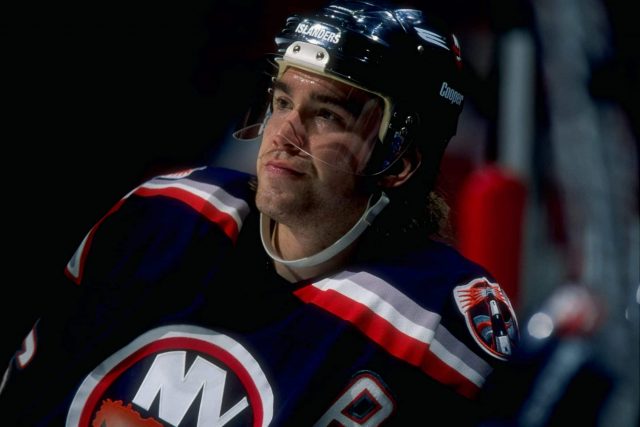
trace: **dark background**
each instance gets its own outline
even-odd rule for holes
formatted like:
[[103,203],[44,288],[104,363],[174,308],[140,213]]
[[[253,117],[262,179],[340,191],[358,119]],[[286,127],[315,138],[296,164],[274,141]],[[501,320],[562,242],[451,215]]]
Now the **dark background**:
[[[6,309],[21,310],[35,302],[56,304],[56,280],[85,234],[116,201],[143,180],[155,174],[206,162],[245,105],[251,91],[256,62],[273,48],[273,36],[292,11],[304,11],[325,2],[313,0],[303,2],[285,1],[195,0],[185,2],[117,1],[80,2],[66,1],[52,3],[34,2],[1,6],[0,17],[2,43],[1,77],[3,161],[5,165],[4,232],[6,281],[2,286],[3,316],[15,319]],[[456,0],[435,8],[453,17],[458,24],[486,19],[486,3]]]
[[56,304],[58,277],[86,233],[116,201],[143,180],[155,174],[205,162],[248,97],[253,65],[272,45],[266,35],[283,21],[285,6],[273,1],[199,1],[181,2],[124,1],[33,3],[4,6],[0,13],[2,29],[1,89],[3,158],[5,166],[4,234],[6,280],[2,285],[2,319],[16,320],[15,312],[35,304]]
[[[5,166],[3,204],[4,281],[0,295],[1,324],[8,334],[3,341],[10,349],[24,334],[22,319],[33,319],[33,308],[57,303],[59,280],[65,265],[86,233],[117,200],[150,175],[206,163],[251,95],[254,68],[261,55],[273,49],[273,35],[291,12],[312,9],[324,1],[195,0],[186,2],[116,1],[69,1],[1,6],[0,13],[0,78],[2,158]],[[638,33],[624,0],[607,0],[618,44],[614,60],[601,68],[595,87],[604,96],[615,98],[628,108],[637,132],[638,102],[632,95],[638,88]],[[405,5],[428,4],[451,22],[457,33],[478,27],[487,27],[495,34],[522,22],[522,0],[456,0],[423,2],[406,0]],[[469,68],[469,99],[491,127],[496,115],[495,75],[477,75]]]

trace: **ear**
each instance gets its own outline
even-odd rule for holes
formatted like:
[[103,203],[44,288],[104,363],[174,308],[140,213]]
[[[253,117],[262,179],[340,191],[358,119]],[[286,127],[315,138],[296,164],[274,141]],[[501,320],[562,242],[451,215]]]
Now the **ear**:
[[386,188],[394,188],[403,185],[415,172],[420,167],[422,154],[416,147],[410,147],[396,163],[391,169],[391,171],[382,177],[378,182],[381,187]]

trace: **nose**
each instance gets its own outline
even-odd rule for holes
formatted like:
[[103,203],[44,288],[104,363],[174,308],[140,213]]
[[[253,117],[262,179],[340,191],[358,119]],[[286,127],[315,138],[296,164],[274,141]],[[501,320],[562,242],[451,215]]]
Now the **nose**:
[[274,140],[274,144],[286,147],[295,148],[297,151],[303,147],[306,134],[300,113],[297,110],[293,110],[288,112],[285,116],[279,118],[277,123],[274,123],[276,130]]

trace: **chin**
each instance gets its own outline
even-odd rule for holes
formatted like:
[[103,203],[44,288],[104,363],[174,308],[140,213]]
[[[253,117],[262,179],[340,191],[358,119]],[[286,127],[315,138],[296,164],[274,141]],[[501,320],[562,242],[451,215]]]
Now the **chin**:
[[287,195],[280,192],[266,190],[259,186],[256,195],[256,206],[260,212],[268,216],[273,219],[277,220],[283,217],[290,209],[288,209],[292,204],[294,199],[291,195]]

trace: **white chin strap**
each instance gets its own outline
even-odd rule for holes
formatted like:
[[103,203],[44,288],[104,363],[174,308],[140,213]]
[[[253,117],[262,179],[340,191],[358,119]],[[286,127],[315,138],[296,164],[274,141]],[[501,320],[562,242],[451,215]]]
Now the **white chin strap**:
[[368,226],[372,224],[377,215],[389,204],[389,197],[383,192],[376,203],[372,205],[370,198],[368,207],[360,218],[348,232],[328,247],[313,255],[295,260],[286,260],[276,255],[276,252],[271,243],[272,230],[271,229],[272,220],[260,213],[261,228],[260,233],[263,246],[268,255],[275,261],[292,268],[304,268],[316,266],[332,258],[353,243],[365,230]]

